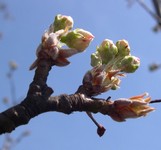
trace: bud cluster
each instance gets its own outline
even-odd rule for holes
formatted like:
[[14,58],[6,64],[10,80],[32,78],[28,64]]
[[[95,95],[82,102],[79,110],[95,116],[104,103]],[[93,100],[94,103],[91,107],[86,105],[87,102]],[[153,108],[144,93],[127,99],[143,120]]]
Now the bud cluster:
[[112,43],[114,42],[108,39],[106,39],[100,44],[102,45],[98,46],[96,52],[91,55],[91,65],[93,68],[86,73],[83,80],[83,84],[85,88],[91,96],[100,94],[109,90],[112,89],[114,90],[118,88],[121,81],[118,77],[125,76],[125,73],[132,73],[136,71],[140,64],[140,60],[136,57],[131,55],[130,52],[130,47],[127,41],[125,40],[120,40],[116,42],[116,44]]
[[[54,21],[50,26],[48,30],[46,30],[42,37],[41,43],[39,45],[36,52],[37,58],[37,60],[31,65],[30,70],[36,68],[40,60],[40,58],[46,58],[46,57],[53,60],[53,64],[59,66],[65,66],[69,64],[70,62],[66,59],[69,57],[75,54],[82,52],[87,48],[94,37],[91,33],[85,30],[81,29],[76,29],[72,30],[74,22],[72,18],[70,16],[60,15],[60,14],[56,16]],[[66,46],[69,48],[67,49],[63,49],[62,46]]]

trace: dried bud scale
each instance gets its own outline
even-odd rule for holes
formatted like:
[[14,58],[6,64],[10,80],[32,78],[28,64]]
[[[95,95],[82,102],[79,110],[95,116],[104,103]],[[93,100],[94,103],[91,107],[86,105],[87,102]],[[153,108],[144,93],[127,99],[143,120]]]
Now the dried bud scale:
[[148,93],[144,93],[144,94],[132,97],[127,99],[128,98],[122,98],[113,102],[112,108],[113,110],[111,114],[109,114],[112,119],[116,121],[120,122],[124,121],[129,118],[136,118],[140,117],[145,116],[150,112],[151,112],[155,110],[156,109],[150,106],[149,105],[151,98],[146,94]]

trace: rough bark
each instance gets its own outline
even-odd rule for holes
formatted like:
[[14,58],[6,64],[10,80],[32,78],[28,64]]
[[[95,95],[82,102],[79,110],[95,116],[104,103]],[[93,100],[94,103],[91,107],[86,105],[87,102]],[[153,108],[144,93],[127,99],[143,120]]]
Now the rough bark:
[[23,125],[28,124],[30,120],[40,114],[51,111],[61,112],[67,114],[69,114],[75,111],[85,111],[96,113],[100,112],[100,113],[109,115],[108,114],[111,112],[112,108],[111,101],[102,99],[98,99],[87,97],[85,92],[82,88],[82,86],[79,87],[76,93],[77,94],[66,95],[68,94],[63,94],[58,96],[52,97],[51,95],[53,92],[52,88],[48,87],[46,83],[48,75],[50,70],[53,65],[52,61],[49,59],[41,59],[36,70],[35,71],[35,75],[31,84],[30,84],[28,92],[26,98],[19,104],[1,113],[0,114],[0,134],[13,132],[12,131],[17,127]]

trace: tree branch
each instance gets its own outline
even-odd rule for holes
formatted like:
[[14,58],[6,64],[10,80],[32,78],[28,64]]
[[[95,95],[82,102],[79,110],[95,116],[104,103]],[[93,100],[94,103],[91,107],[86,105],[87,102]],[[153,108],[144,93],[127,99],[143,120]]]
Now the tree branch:
[[[44,57],[44,53],[42,58],[39,59],[33,80],[29,87],[26,98],[19,104],[1,113],[0,114],[0,134],[9,133],[16,129],[19,126],[23,125],[28,124],[30,120],[40,114],[53,111],[60,112],[67,114],[69,114],[75,111],[83,112],[101,113],[104,115],[108,115],[116,121],[125,121],[126,118],[135,118],[146,115],[146,113],[150,112],[155,109],[147,106],[145,102],[140,102],[136,100],[131,101],[130,99],[124,99],[113,101],[108,100],[110,99],[102,99],[92,98],[90,95],[90,91],[85,90],[82,84],[78,89],[75,94],[68,95],[66,94],[62,94],[58,96],[50,96],[53,92],[52,88],[48,87],[47,83],[47,78],[51,69],[54,64],[53,60],[48,57]],[[139,111],[143,112],[139,115],[135,109],[135,105],[138,106],[138,105],[144,107]],[[132,99],[143,98],[145,94],[144,95],[132,97],[134,98]],[[97,131],[101,131],[101,134],[98,135],[102,135],[103,128],[102,127]],[[161,101],[152,101],[152,103]]]
[[35,75],[33,79],[33,81],[30,85],[26,98],[19,104],[1,113],[0,114],[0,134],[12,132],[13,130],[19,126],[24,125],[29,123],[30,119],[31,119],[43,113],[52,111],[61,112],[67,114],[69,114],[75,111],[87,111],[95,113],[109,114],[112,107],[111,107],[112,102],[108,100],[109,101],[107,101],[103,99],[93,99],[88,97],[83,94],[79,93],[70,95],[64,94],[57,96],[53,97],[50,95],[54,92],[53,91],[50,87],[48,87],[46,83],[49,72],[50,71],[53,64],[53,62],[49,59],[40,59],[37,69],[35,71]]

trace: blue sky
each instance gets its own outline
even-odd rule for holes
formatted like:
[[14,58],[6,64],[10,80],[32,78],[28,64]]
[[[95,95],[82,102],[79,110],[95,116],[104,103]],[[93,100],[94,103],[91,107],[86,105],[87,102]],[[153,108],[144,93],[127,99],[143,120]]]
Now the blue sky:
[[[94,1],[90,0],[86,1],[78,0],[64,0],[54,1],[44,0],[46,1],[32,0],[25,1],[17,0],[6,0],[10,13],[13,15],[14,19],[10,21],[3,21],[1,18],[0,30],[4,34],[3,38],[0,42],[0,48],[1,52],[0,59],[0,68],[2,68],[0,74],[1,81],[0,90],[0,99],[7,96],[10,98],[10,86],[5,74],[8,72],[8,62],[12,60],[16,61],[18,65],[18,69],[15,73],[16,93],[17,100],[25,96],[29,86],[35,72],[27,70],[36,57],[35,50],[39,43],[43,32],[52,22],[55,15],[60,14],[69,15],[73,17],[74,21],[74,28],[82,28],[91,32],[96,37],[85,52],[70,58],[71,64],[64,68],[53,67],[47,82],[55,91],[54,95],[58,95],[62,93],[72,94],[76,91],[82,80],[84,73],[90,69],[90,54],[95,51],[96,46],[98,45],[106,38],[116,41],[122,39],[128,40],[131,48],[131,53],[141,59],[141,66],[134,74],[130,74],[125,78],[122,79],[121,88],[116,91],[110,91],[99,96],[106,99],[110,95],[114,100],[123,97],[130,97],[134,95],[140,94],[146,91],[151,95],[152,99],[156,99],[161,98],[160,92],[161,70],[152,73],[148,71],[148,65],[153,62],[161,62],[160,58],[161,54],[161,33],[155,33],[151,30],[157,22],[136,3],[129,9],[125,0],[118,0],[114,1],[110,0]],[[96,133],[96,127],[85,114],[77,112],[70,115],[52,112],[41,115],[31,120],[28,125],[17,128],[11,135],[16,138],[23,130],[31,130],[31,134],[13,149],[20,150],[28,150],[37,149],[41,150],[48,149],[64,150],[68,149],[73,150],[84,150],[89,149],[98,150],[104,150],[108,149],[113,150],[142,150],[144,149],[149,150],[153,149],[160,150],[161,148],[160,140],[161,136],[161,104],[152,104],[157,110],[146,117],[137,119],[131,119],[121,123],[116,122],[107,116],[99,114],[94,115],[97,120],[105,126],[107,130],[104,136],[100,138]],[[148,0],[146,4],[153,10],[152,2]],[[0,144],[1,146],[5,136],[0,136]],[[1,112],[7,108],[1,104],[0,108]]]

